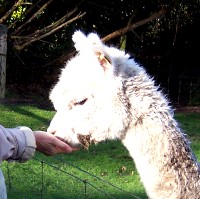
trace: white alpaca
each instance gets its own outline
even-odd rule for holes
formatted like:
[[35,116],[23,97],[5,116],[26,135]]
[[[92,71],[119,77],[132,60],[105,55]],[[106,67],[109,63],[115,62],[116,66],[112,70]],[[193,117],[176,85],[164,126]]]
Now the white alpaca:
[[134,160],[144,186],[149,197],[155,199],[196,199],[200,198],[200,166],[191,150],[185,135],[181,130],[173,117],[173,112],[164,96],[154,84],[154,81],[146,74],[145,70],[126,54],[116,48],[105,46],[97,35],[93,33],[85,36],[82,32],[78,31],[73,34],[73,39],[76,49],[79,53],[67,63],[61,74],[58,82],[52,90],[50,96],[51,99],[57,112],[47,130],[74,146],[82,144],[86,147],[91,143],[96,143],[108,139],[120,139],[125,146]]

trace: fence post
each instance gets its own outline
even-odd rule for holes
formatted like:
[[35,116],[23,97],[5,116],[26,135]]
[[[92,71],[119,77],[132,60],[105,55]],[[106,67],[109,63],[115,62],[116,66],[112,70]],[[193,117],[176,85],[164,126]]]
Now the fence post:
[[7,47],[7,27],[4,25],[0,24],[0,100],[5,98],[5,94],[6,78],[6,63]]

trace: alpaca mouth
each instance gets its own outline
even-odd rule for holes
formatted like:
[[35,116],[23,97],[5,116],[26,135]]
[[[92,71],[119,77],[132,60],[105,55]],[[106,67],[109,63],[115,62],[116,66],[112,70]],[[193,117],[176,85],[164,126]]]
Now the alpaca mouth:
[[83,147],[84,149],[88,150],[89,147],[92,142],[93,144],[93,141],[91,139],[91,135],[86,135],[78,134],[77,137],[79,141]]
[[65,139],[58,136],[56,136],[57,138],[63,142],[67,143],[70,147],[80,148],[81,145],[85,150],[88,150],[89,146],[93,143],[97,144],[95,143],[98,143],[94,140],[91,140],[91,135],[87,135],[77,134],[77,138],[79,142],[80,143],[73,143],[69,142]]

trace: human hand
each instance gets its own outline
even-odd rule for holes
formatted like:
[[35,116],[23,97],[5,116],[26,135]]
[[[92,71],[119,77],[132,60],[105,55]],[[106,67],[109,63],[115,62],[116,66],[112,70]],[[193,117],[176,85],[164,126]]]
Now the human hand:
[[33,131],[36,141],[36,150],[39,151],[44,154],[48,156],[51,156],[62,153],[71,153],[73,151],[78,150],[78,148],[73,148],[69,146],[69,145],[55,137],[55,136],[49,133],[42,131]]

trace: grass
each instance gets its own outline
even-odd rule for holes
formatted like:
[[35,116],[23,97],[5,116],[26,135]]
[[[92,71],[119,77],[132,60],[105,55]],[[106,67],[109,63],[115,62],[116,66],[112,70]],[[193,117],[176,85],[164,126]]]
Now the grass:
[[[8,198],[16,199],[27,198],[35,198],[62,199],[71,198],[69,199],[93,198],[97,199],[110,198],[128,199],[137,197],[143,199],[147,198],[134,164],[127,151],[121,143],[116,141],[107,141],[98,145],[92,145],[88,151],[81,150],[67,155],[59,155],[55,157],[47,157],[37,152],[33,159],[24,164],[3,162],[2,167],[6,181],[8,192]],[[15,127],[20,125],[24,125],[28,126],[34,130],[40,129],[45,130],[54,114],[54,111],[41,109],[34,105],[0,105],[0,124],[6,127]],[[187,114],[180,113],[175,116],[192,141],[192,147],[199,160],[200,158],[200,114],[191,113]],[[118,190],[105,182],[113,183],[112,184],[125,191],[125,192]],[[95,190],[94,186],[98,188],[100,190]],[[99,180],[100,177],[104,181]],[[82,170],[86,171],[87,173],[83,172]],[[129,191],[132,195],[128,194]]]

